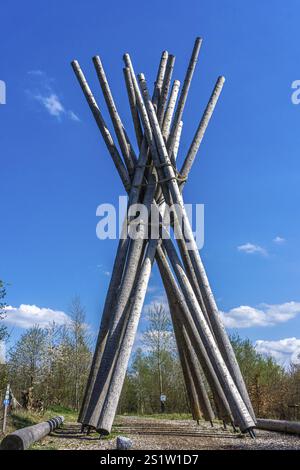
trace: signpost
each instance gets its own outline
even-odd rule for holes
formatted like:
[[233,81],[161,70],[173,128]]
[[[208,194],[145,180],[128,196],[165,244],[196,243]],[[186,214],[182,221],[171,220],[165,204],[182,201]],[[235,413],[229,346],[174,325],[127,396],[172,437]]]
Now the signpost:
[[8,383],[7,387],[4,400],[3,399],[4,411],[3,426],[2,430],[4,434],[5,433],[6,427],[7,415],[8,407],[10,403],[10,386]]
[[163,413],[165,412],[165,408],[166,396],[165,394],[161,394],[160,397],[161,408],[161,412]]

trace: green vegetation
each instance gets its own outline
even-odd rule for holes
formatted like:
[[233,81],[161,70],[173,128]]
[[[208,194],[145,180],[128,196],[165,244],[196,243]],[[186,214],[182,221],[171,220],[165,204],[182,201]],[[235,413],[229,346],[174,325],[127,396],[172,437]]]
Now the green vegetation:
[[[16,398],[28,410],[12,412],[10,426],[14,429],[30,425],[57,415],[63,415],[67,423],[76,423],[86,383],[92,356],[91,341],[86,328],[84,310],[77,297],[70,306],[71,323],[58,326],[53,324],[45,330],[37,326],[27,330],[9,352],[7,365],[2,365],[0,369],[0,390],[4,391],[8,380]],[[190,419],[190,410],[182,373],[168,313],[159,305],[148,310],[148,327],[142,336],[141,347],[135,351],[127,373],[118,409],[118,414],[163,419]],[[296,405],[300,403],[300,365],[293,365],[286,371],[271,358],[259,354],[250,340],[234,335],[231,340],[257,416],[281,419],[300,419]],[[4,306],[5,289],[0,282],[0,319]],[[161,413],[160,396],[163,392],[166,396],[165,413]]]
[[[159,321],[153,322],[153,315],[149,327],[144,337],[146,348],[137,350],[127,374],[119,406],[119,413],[124,414],[150,416],[164,419],[168,414],[160,414],[160,404],[159,400],[161,384],[162,381],[163,393],[167,395],[166,412],[180,419],[180,415],[185,416],[189,413],[189,407],[184,385],[177,353],[174,345],[167,335],[168,341],[159,341]],[[241,338],[237,335],[232,335],[231,341],[249,392],[254,409],[257,416],[281,419],[300,419],[300,415],[295,413],[297,409],[289,405],[300,404],[300,365],[293,365],[287,370],[276,363],[274,359],[259,354],[250,340]]]
[[9,350],[7,364],[1,368],[0,385],[0,390],[4,389],[8,381],[15,396],[22,406],[28,409],[35,409],[41,412],[54,406],[60,405],[66,408],[78,410],[82,399],[92,357],[91,339],[86,325],[84,308],[81,306],[79,298],[74,298],[69,309],[70,322],[60,325],[53,323],[46,328],[42,328],[37,325],[27,329],[13,347]]
[[78,413],[78,411],[73,409],[58,405],[53,405],[48,408],[43,415],[44,419],[48,419],[53,417],[56,416],[64,416],[66,422],[71,423],[77,423]]

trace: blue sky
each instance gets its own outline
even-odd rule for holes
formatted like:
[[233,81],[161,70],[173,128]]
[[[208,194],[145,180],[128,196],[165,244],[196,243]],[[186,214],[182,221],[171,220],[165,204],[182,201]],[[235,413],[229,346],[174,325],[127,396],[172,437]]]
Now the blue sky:
[[[96,1],[53,1],[46,3],[30,0],[26,2],[6,1],[1,4],[0,52],[1,56],[0,80],[6,81],[8,103],[0,105],[1,205],[0,258],[0,278],[9,283],[7,301],[12,308],[10,327],[14,324],[14,339],[22,331],[20,327],[56,314],[48,311],[67,312],[71,297],[78,293],[86,307],[88,321],[96,332],[115,254],[116,241],[101,241],[96,238],[96,207],[103,202],[115,204],[124,191],[70,67],[70,61],[75,58],[79,60],[99,101],[107,116],[91,60],[92,55],[100,54],[125,125],[132,134],[128,104],[123,83],[122,54],[130,51],[137,72],[143,71],[149,82],[153,82],[161,50],[166,49],[177,56],[174,77],[182,80],[195,37],[200,35],[204,40],[184,116],[184,129],[178,158],[182,161],[217,77],[223,74],[226,78],[225,86],[185,191],[186,202],[205,204],[205,243],[202,254],[217,301],[226,323],[242,335],[260,343],[261,350],[272,352],[280,361],[300,352],[300,249],[299,190],[300,184],[299,133],[300,107],[291,103],[292,82],[300,78],[298,36],[299,1],[281,1],[197,0],[168,2],[155,0],[147,3],[114,1],[103,7]],[[147,304],[163,295],[158,274],[154,269]],[[20,318],[28,320],[21,325]]]

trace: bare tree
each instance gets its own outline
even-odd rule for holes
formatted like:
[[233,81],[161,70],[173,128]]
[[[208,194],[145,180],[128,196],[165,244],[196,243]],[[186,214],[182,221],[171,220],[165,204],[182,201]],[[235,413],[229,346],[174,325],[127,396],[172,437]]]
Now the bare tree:
[[[162,368],[165,358],[165,353],[169,352],[173,349],[174,339],[172,331],[170,315],[166,308],[161,304],[155,304],[148,310],[148,319],[149,325],[146,331],[143,335],[143,342],[150,350],[153,354],[157,362],[157,367],[159,387],[159,392],[160,398],[163,393],[163,383]],[[164,412],[164,403],[161,399],[161,411]]]
[[75,409],[79,409],[81,397],[82,397],[83,389],[85,384],[90,363],[90,346],[91,340],[85,320],[86,315],[84,307],[82,305],[79,297],[75,296],[72,300],[69,309],[71,320],[69,327],[69,333],[71,348],[70,366],[73,372],[74,402]]
[[[3,281],[0,280],[0,320],[3,320],[5,316],[5,308],[6,304],[3,299],[6,295],[6,292]],[[7,337],[8,336],[7,329],[5,325],[0,325],[0,342],[4,341]]]

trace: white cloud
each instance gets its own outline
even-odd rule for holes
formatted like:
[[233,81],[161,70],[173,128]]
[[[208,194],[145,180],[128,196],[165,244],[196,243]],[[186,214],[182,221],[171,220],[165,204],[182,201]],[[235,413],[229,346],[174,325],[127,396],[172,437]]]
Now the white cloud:
[[68,110],[64,105],[58,95],[53,89],[54,79],[47,76],[45,72],[41,70],[32,70],[27,73],[30,78],[30,90],[26,90],[29,97],[39,102],[50,115],[56,117],[59,121],[63,116],[75,122],[80,122],[80,119],[76,113],[72,110]]
[[300,340],[294,337],[274,341],[260,340],[255,341],[256,350],[261,354],[273,357],[277,362],[286,367],[291,363],[296,364],[300,364]]
[[144,312],[147,313],[148,313],[150,309],[154,307],[156,305],[162,305],[165,309],[165,310],[169,311],[169,307],[166,294],[164,292],[160,293],[156,293],[158,294],[152,296],[150,301],[144,305]]
[[80,122],[80,118],[71,110],[69,110],[68,113],[69,118],[74,121],[79,122]]
[[143,339],[143,334],[145,334],[141,331],[137,331],[134,342],[132,350],[132,353],[135,353],[137,350],[138,349],[143,347],[144,350]]
[[241,245],[237,247],[238,251],[240,251],[249,254],[260,254],[264,256],[267,256],[267,250],[262,247],[258,245],[253,244],[248,242],[248,243]]
[[96,264],[96,267],[99,271],[100,269],[101,274],[107,276],[107,277],[111,276],[111,272],[105,268],[106,267],[102,264],[98,264],[97,266]]
[[38,325],[42,327],[45,327],[49,325],[49,323],[54,322],[58,324],[62,324],[70,322],[70,317],[62,311],[57,310],[53,310],[49,308],[41,308],[35,305],[30,305],[22,304],[18,307],[8,306],[5,309],[6,316],[4,320],[7,323],[15,326],[21,328],[29,328],[35,325]]
[[160,289],[160,286],[154,285],[148,285],[147,292],[149,294],[156,292]]
[[278,244],[282,244],[286,242],[286,241],[283,237],[277,236],[273,239],[274,244],[275,243]]
[[0,341],[0,365],[3,364],[5,364],[5,358],[6,350],[5,343],[4,341]]
[[65,113],[65,110],[57,95],[53,93],[48,96],[35,95],[35,99],[36,99],[41,102],[41,103],[46,109],[49,113],[50,115],[58,117]]
[[292,301],[287,303],[270,305],[268,304],[261,304],[259,308],[248,306],[240,306],[232,309],[228,312],[220,312],[226,327],[231,328],[245,328],[261,326],[272,326],[276,324],[286,322],[300,314],[300,303]]
[[36,69],[38,70],[31,70],[27,72],[30,75],[39,76],[43,76],[45,75],[43,71]]

